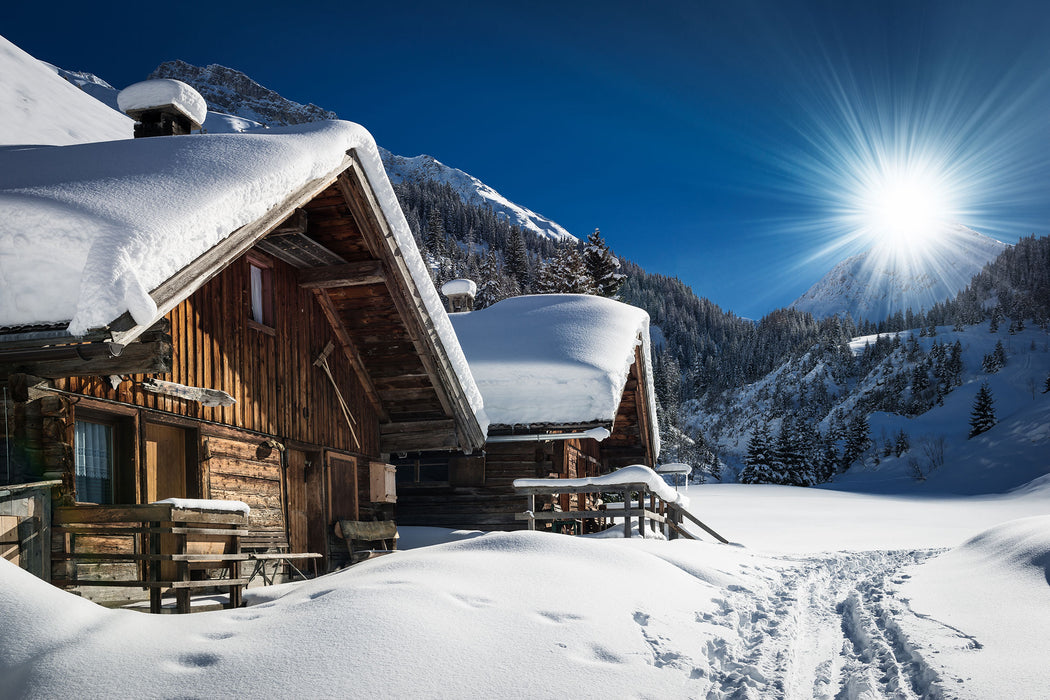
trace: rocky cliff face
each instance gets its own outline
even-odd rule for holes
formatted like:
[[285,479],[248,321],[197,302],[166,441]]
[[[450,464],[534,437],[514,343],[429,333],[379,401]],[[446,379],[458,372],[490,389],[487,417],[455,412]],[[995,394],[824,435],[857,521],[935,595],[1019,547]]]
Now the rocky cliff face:
[[271,126],[289,125],[338,118],[335,113],[313,104],[304,105],[284,98],[276,92],[261,85],[239,71],[215,64],[204,67],[198,67],[181,60],[164,62],[149,75],[149,79],[162,78],[178,79],[192,86],[204,97],[212,111],[235,115]]

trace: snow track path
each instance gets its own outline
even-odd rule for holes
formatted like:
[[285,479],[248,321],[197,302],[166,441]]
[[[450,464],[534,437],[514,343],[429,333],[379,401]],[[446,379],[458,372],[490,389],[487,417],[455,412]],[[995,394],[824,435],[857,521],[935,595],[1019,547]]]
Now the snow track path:
[[902,566],[920,563],[937,552],[928,550],[849,552],[801,557],[781,557],[784,566],[765,591],[756,591],[731,587],[721,605],[721,611],[709,621],[738,630],[738,642],[718,640],[708,644],[708,655],[715,682],[708,699],[783,698],[845,700],[936,698],[953,697],[943,691],[937,675],[902,635],[898,621],[901,616],[914,616],[906,604],[893,596],[894,585],[904,580],[897,575]]

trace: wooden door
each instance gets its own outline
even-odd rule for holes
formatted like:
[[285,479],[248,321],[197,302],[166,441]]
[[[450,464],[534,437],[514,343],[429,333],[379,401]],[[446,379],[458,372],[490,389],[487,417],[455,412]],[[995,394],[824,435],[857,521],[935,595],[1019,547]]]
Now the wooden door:
[[150,503],[168,498],[187,498],[186,434],[183,429],[171,426],[147,423],[145,427],[146,457],[146,502]]
[[[183,429],[171,426],[147,423],[145,427],[146,476],[145,480],[147,504],[169,498],[187,498],[186,433]],[[176,562],[161,562],[160,576],[162,580],[172,580],[176,575]],[[160,547],[162,552],[174,552],[176,545],[176,535],[161,535]]]
[[329,486],[328,491],[329,497],[328,510],[331,523],[341,519],[358,520],[358,497],[357,462],[355,458],[341,455],[329,455]]
[[306,453],[295,449],[287,449],[286,454],[287,468],[285,473],[287,500],[287,519],[290,551],[295,552],[306,552],[309,545],[308,534],[309,519],[308,514],[306,465],[308,458]]

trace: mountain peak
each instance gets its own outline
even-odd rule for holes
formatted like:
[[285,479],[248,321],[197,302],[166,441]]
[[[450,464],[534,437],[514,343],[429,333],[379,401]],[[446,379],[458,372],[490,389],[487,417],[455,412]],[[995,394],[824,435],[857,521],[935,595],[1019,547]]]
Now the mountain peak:
[[271,126],[290,125],[337,118],[336,113],[313,104],[304,105],[285,98],[276,92],[259,84],[240,71],[216,64],[200,67],[181,60],[163,62],[149,75],[149,79],[166,78],[181,80],[196,89],[206,100],[213,111],[235,115]]
[[818,318],[846,314],[857,320],[880,321],[897,312],[910,308],[914,311],[926,310],[962,290],[985,265],[996,258],[1008,245],[957,223],[946,225],[922,250],[893,248],[878,244],[837,264],[821,279],[791,305],[795,309],[809,312]]

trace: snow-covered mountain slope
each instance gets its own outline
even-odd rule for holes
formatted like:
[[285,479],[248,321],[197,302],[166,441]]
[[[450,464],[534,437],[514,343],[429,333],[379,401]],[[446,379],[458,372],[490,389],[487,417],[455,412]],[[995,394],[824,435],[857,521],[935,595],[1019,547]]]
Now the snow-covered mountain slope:
[[162,78],[178,79],[194,87],[206,99],[210,110],[241,117],[270,126],[290,125],[337,118],[335,113],[312,104],[305,105],[289,100],[256,82],[240,71],[214,64],[204,67],[199,67],[180,60],[164,62],[149,75],[149,79]]
[[[993,333],[988,322],[953,330],[951,326],[937,327],[935,336],[912,331],[883,335],[884,342],[899,334],[901,346],[857,376],[846,368],[845,361],[816,351],[786,363],[759,381],[723,395],[717,407],[706,411],[694,401],[684,404],[689,428],[701,431],[729,466],[741,466],[752,435],[764,424],[775,437],[785,416],[814,425],[825,435],[836,430],[833,425],[863,413],[869,419],[871,446],[847,472],[835,476],[829,487],[879,492],[920,491],[965,494],[1004,492],[1050,472],[1050,393],[1042,393],[1050,373],[1050,339],[1038,326],[1010,333],[1007,320]],[[915,374],[918,366],[927,380],[936,379],[935,344],[948,348],[959,342],[961,369],[957,385],[917,416],[877,410],[889,404],[911,405],[916,401]],[[992,393],[997,424],[987,432],[968,439],[970,414],[978,390],[986,381]],[[1007,363],[996,372],[983,369],[983,358],[993,353],[998,342],[1003,346]],[[890,454],[888,448],[903,431],[910,447],[899,455]],[[850,344],[859,362],[866,343],[874,344],[874,335]]]
[[426,179],[450,185],[467,204],[491,207],[496,213],[502,215],[511,223],[540,236],[559,241],[573,241],[578,240],[565,229],[551,220],[525,207],[514,203],[489,186],[464,171],[446,165],[426,154],[410,158],[396,155],[384,149],[380,149],[389,178],[395,183],[413,179]]
[[881,321],[898,311],[927,309],[963,289],[983,266],[994,259],[1006,248],[1005,244],[958,224],[951,224],[919,255],[910,256],[905,252],[873,248],[842,261],[792,304],[793,308],[811,313],[819,318],[845,313],[857,320]]
[[[310,104],[305,106],[284,98],[277,93],[260,85],[243,73],[223,66],[213,65],[201,68],[179,60],[163,63],[151,74],[150,78],[174,78],[190,84],[202,94],[211,110],[248,119],[270,126],[277,126],[337,118],[335,113]],[[539,236],[561,241],[577,240],[567,230],[544,216],[511,201],[491,187],[463,171],[446,165],[427,155],[401,157],[381,148],[381,154],[390,180],[395,183],[416,178],[421,178],[449,184],[466,203],[489,207],[512,223]],[[213,133],[220,128],[218,120],[205,124],[205,129]]]
[[[64,145],[132,138],[134,121],[115,111],[59,74],[55,68],[31,56],[4,38],[0,36],[0,145]],[[80,77],[87,83],[95,84],[85,75]]]

